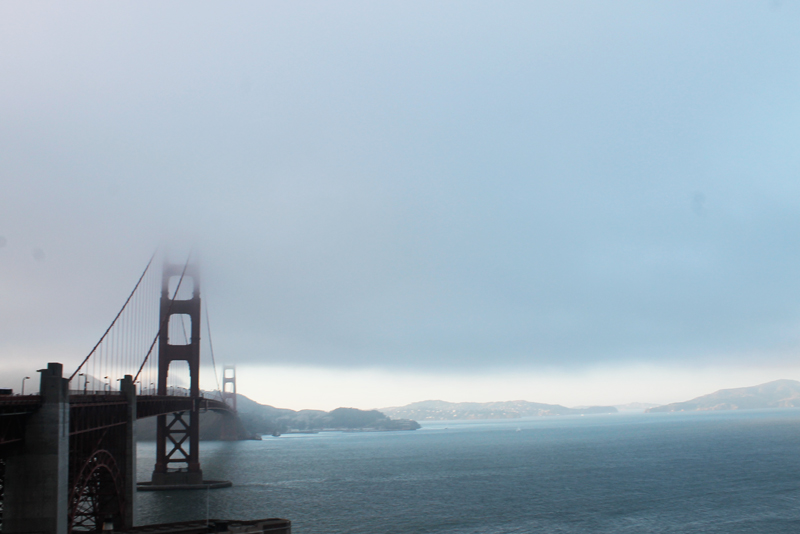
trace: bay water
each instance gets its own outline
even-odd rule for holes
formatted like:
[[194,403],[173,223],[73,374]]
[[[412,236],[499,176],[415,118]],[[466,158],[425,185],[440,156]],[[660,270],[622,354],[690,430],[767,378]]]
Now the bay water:
[[[295,534],[380,533],[504,534],[509,533],[800,533],[800,409],[779,410],[573,416],[505,420],[428,422],[412,432],[330,432],[269,437],[259,441],[201,443],[201,461],[206,479],[232,480],[232,488],[207,491],[140,492],[138,496],[139,524],[210,518],[251,519],[273,517],[291,518]],[[139,480],[149,480],[155,456],[154,443],[139,443],[138,460]]]

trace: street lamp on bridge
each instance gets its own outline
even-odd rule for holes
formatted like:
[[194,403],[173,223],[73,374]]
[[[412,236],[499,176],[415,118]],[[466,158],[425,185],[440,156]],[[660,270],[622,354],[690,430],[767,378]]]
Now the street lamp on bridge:
[[27,380],[31,378],[28,376],[27,376],[23,378],[21,384],[21,395],[24,395],[24,392],[25,382]]

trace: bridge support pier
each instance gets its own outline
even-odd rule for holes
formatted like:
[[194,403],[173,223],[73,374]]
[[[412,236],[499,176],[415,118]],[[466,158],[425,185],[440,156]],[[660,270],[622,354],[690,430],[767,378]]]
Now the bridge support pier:
[[62,377],[62,363],[49,363],[47,369],[40,370],[40,393],[43,403],[40,409],[31,415],[26,426],[24,446],[7,458],[6,463],[4,508],[3,513],[3,533],[40,533],[67,534],[68,525],[69,431],[69,415],[68,380]]
[[123,495],[124,508],[123,513],[123,527],[128,530],[135,525],[137,486],[136,441],[136,433],[135,429],[137,417],[137,409],[136,388],[131,375],[126,375],[121,381],[121,391],[127,402],[127,409],[124,445],[125,449],[124,453],[125,461],[123,466],[125,474],[124,480]]

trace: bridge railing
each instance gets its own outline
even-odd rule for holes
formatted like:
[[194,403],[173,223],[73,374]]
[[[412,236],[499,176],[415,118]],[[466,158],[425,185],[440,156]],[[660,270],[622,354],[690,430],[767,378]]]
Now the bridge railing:
[[79,390],[73,389],[69,389],[69,396],[80,396],[84,395],[89,396],[100,396],[115,395],[119,395],[122,393],[117,390],[111,390],[107,389],[101,390],[85,390],[81,389]]
[[[118,390],[106,388],[101,390],[77,389],[70,389],[68,393],[72,396],[92,396],[115,395],[122,393]],[[179,397],[191,397],[189,389],[177,386],[168,386],[166,396]],[[156,387],[142,387],[136,389],[137,396],[158,396]],[[219,394],[215,392],[200,391],[200,398],[219,399]]]

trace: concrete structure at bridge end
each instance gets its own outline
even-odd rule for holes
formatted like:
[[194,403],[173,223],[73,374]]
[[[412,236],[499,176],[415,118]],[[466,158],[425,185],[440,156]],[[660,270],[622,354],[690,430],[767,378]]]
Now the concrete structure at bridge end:
[[6,462],[3,526],[3,533],[23,533],[42,532],[58,534],[67,534],[68,529],[69,461],[69,420],[70,410],[68,392],[68,380],[62,377],[62,363],[49,363],[47,368],[40,371],[40,393],[43,402],[41,408],[30,416],[25,429],[25,447],[15,450]]

